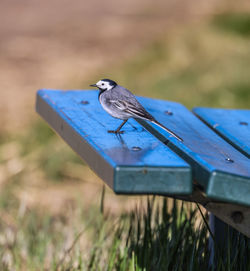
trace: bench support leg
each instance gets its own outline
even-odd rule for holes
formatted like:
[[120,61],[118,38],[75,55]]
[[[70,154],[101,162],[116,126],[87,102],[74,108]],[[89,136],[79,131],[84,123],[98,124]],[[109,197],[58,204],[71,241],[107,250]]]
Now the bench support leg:
[[232,262],[235,257],[236,255],[237,257],[237,250],[238,248],[241,244],[241,242],[249,242],[250,239],[246,237],[242,234],[227,224],[222,221],[218,218],[212,214],[210,214],[209,219],[209,225],[214,237],[214,239],[210,236],[209,240],[210,260],[210,266],[217,266],[218,257],[220,257],[225,262],[229,254],[230,256],[230,262]]

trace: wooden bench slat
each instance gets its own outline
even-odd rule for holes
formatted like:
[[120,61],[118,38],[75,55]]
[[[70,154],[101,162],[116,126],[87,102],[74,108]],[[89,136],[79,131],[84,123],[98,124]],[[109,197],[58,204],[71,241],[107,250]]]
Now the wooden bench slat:
[[192,165],[194,179],[202,186],[208,197],[217,200],[242,204],[250,205],[250,166],[249,159],[233,147],[212,130],[181,104],[159,100],[153,100],[149,98],[139,98],[140,101],[151,114],[160,122],[167,127],[171,129],[178,135],[184,139],[183,144],[158,127],[145,121],[139,120],[140,123]]
[[193,112],[209,126],[214,130],[221,136],[249,158],[250,158],[250,110],[223,109],[205,108],[194,108]]
[[123,129],[126,132],[120,136],[107,133],[107,130],[117,128],[121,121],[109,116],[101,107],[98,101],[98,91],[66,91],[40,90],[37,94],[36,110],[51,126],[89,165],[116,193],[131,194],[190,194],[192,191],[192,182],[190,166],[166,146],[147,131],[139,124],[134,120],[129,120]]

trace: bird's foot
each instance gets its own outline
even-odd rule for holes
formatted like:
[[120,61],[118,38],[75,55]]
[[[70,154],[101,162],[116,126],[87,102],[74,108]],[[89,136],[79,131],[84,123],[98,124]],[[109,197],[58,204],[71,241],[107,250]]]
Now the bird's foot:
[[123,132],[125,131],[120,131],[108,130],[108,133],[121,134],[125,133]]

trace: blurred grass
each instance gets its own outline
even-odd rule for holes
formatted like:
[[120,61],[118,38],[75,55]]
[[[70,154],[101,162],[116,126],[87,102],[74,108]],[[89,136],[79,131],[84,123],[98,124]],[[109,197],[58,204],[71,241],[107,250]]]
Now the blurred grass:
[[231,32],[238,35],[246,37],[250,37],[250,14],[248,13],[232,13],[230,14],[226,13],[224,14],[218,14],[220,15],[214,17],[213,22],[214,25],[224,31]]
[[110,77],[134,92],[139,95],[171,100],[177,101],[184,104],[189,108],[197,106],[244,108],[249,108],[250,104],[250,78],[249,74],[250,66],[250,40],[248,35],[241,33],[247,33],[249,26],[249,22],[250,14],[229,14],[217,15],[208,22],[177,29],[168,35],[163,37],[159,40],[154,42],[149,47],[144,48],[125,64],[121,64],[116,70],[101,71],[94,81],[102,77]]
[[46,178],[52,181],[63,181],[67,176],[66,172],[67,164],[69,161],[74,164],[84,165],[83,161],[65,144],[60,140],[59,142],[57,134],[51,129],[47,123],[42,120],[38,120],[23,134],[19,138],[18,140],[21,145],[20,155],[27,158],[27,160],[32,160],[36,162],[36,166],[43,169],[46,174]]
[[[63,141],[41,120],[37,120],[26,129],[14,135],[0,134],[0,182],[1,186],[0,201],[0,270],[208,270],[209,253],[207,249],[208,241],[208,231],[203,221],[197,226],[197,211],[188,204],[172,204],[168,201],[151,198],[132,212],[122,212],[114,217],[104,207],[104,213],[99,211],[96,198],[92,197],[92,203],[86,202],[85,198],[90,192],[88,187],[85,194],[80,197],[78,193],[73,194],[69,187],[74,187],[80,194],[78,183],[93,182],[93,176],[89,177],[87,170],[83,163]],[[177,101],[191,108],[195,106],[250,108],[250,63],[249,14],[224,13],[216,15],[209,21],[195,25],[189,25],[176,28],[147,47],[126,62],[96,73],[91,81],[82,83],[83,88],[102,77],[110,77],[139,95]],[[237,244],[239,253],[231,264],[229,258],[219,259],[218,270],[250,270],[249,261],[244,258],[250,252],[247,244],[241,236],[242,241]],[[48,187],[61,187],[68,183],[65,193],[70,194],[72,201],[64,203],[56,214],[50,210],[58,203],[59,198],[64,199],[64,195],[59,193],[54,197],[47,197]],[[38,194],[42,189],[48,203],[44,204]],[[36,204],[29,204],[30,197]]]
[[[67,209],[59,216],[53,216],[35,209],[17,213],[11,224],[7,225],[1,221],[0,226],[1,230],[0,239],[0,270],[7,270],[130,270],[214,270],[213,268],[209,269],[208,229],[202,220],[197,226],[197,210],[190,204],[179,204],[175,201],[159,198],[150,197],[145,201],[138,205],[136,209],[129,213],[121,213],[119,217],[114,217],[106,212],[102,213],[90,206],[89,212],[85,213],[79,205],[73,210]],[[218,258],[217,270],[249,270],[250,262],[246,258],[250,251],[249,244],[243,236],[239,236],[238,241],[234,249],[240,251],[233,260],[229,257],[222,257],[222,252],[215,254]]]

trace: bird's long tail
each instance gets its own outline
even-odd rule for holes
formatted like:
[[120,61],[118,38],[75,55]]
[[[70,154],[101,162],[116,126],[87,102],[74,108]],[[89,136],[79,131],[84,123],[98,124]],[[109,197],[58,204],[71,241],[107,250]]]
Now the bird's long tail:
[[151,122],[157,125],[169,133],[177,139],[182,142],[183,142],[183,139],[179,137],[179,136],[169,129],[167,128],[163,125],[157,121],[155,120],[151,120]]

